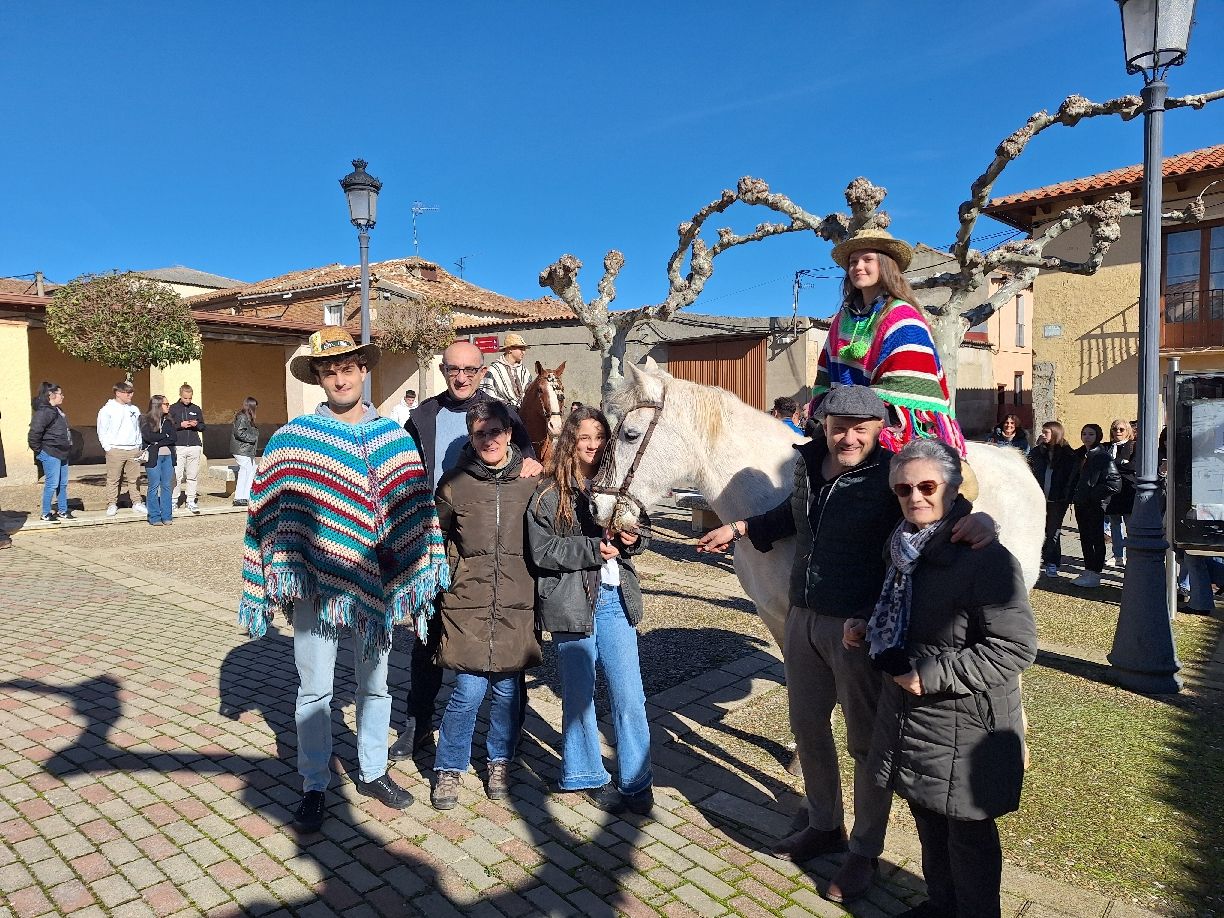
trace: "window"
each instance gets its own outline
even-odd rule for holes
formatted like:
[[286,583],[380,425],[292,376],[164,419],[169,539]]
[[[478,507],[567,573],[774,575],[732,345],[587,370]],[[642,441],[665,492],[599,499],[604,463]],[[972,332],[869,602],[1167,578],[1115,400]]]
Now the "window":
[[343,324],[343,305],[342,303],[324,305],[324,315],[323,320],[325,325],[334,326],[339,326]]
[[1187,323],[1207,319],[1211,321],[1224,320],[1224,224],[1209,227],[1166,233],[1165,238],[1164,319],[1165,323]]
[[1025,293],[1018,293],[1016,296],[1016,348],[1023,348],[1027,347],[1026,340],[1026,298]]
[[1018,406],[1023,404],[1024,380],[1024,373],[1018,371],[1014,373],[1013,388],[1013,404]]

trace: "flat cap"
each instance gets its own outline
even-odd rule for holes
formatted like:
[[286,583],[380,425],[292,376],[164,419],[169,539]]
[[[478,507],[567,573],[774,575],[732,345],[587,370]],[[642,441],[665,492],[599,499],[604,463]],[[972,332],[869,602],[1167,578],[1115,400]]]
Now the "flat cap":
[[840,417],[887,420],[887,406],[870,387],[853,385],[834,388],[825,396],[816,409],[816,417],[822,419],[831,415]]

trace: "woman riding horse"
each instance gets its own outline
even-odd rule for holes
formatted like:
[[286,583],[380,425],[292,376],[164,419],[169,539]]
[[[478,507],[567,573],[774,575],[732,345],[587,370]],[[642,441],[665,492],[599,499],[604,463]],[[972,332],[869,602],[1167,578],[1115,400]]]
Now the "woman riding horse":
[[813,409],[833,387],[845,385],[869,385],[890,408],[896,423],[885,426],[879,442],[894,453],[913,439],[941,439],[965,455],[965,442],[950,399],[945,376],[924,314],[915,294],[903,274],[912,260],[912,247],[883,230],[865,228],[833,248],[832,259],[847,271],[843,284],[843,304],[835,316],[819,362],[813,389]]

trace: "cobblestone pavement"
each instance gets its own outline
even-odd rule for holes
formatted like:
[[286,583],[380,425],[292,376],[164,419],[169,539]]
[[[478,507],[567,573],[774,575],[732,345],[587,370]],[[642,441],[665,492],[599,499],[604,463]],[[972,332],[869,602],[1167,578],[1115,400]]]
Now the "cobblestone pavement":
[[[468,776],[458,808],[445,814],[430,809],[425,763],[393,764],[395,777],[417,795],[418,803],[401,813],[357,795],[345,770],[355,762],[350,670],[337,672],[336,778],[323,833],[300,838],[287,827],[301,787],[294,769],[293,703],[296,684],[290,639],[283,632],[249,643],[234,624],[234,596],[210,593],[174,577],[175,545],[191,528],[186,524],[166,533],[165,562],[151,567],[128,563],[119,537],[143,538],[144,528],[95,526],[93,547],[65,549],[58,533],[23,533],[0,558],[0,612],[9,623],[10,647],[0,664],[0,915],[290,915],[309,916],[426,915],[831,916],[847,914],[818,895],[838,864],[831,858],[798,867],[768,856],[769,842],[789,829],[800,800],[791,788],[729,758],[704,736],[728,712],[777,687],[782,677],[779,659],[760,648],[649,698],[659,802],[653,818],[616,818],[546,789],[557,774],[559,700],[545,684],[533,685],[526,739],[510,800],[488,802],[476,777]],[[1006,915],[1142,916],[1150,913],[1010,867],[1005,874]],[[916,838],[907,817],[892,827],[878,885],[851,913],[862,916],[894,916],[922,897]],[[733,577],[705,572],[698,580],[667,572],[651,586],[706,595],[742,595]],[[404,670],[393,666],[392,684],[404,685]]]

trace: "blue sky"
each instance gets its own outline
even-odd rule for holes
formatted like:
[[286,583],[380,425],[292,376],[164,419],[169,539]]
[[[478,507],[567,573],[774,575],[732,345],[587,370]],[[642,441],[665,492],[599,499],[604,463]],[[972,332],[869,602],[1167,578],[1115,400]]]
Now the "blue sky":
[[[759,176],[815,213],[844,208],[843,188],[859,174],[887,187],[894,232],[911,240],[946,246],[954,237],[956,208],[1002,138],[1035,112],[1077,91],[1097,101],[1140,90],[1141,79],[1124,74],[1118,10],[1112,0],[1033,0],[1012,4],[925,0],[844,4],[793,2],[448,3],[14,2],[0,3],[5,52],[0,58],[0,277],[42,271],[59,282],[83,272],[185,265],[249,281],[325,263],[357,261],[356,240],[337,181],[361,155],[384,184],[370,250],[373,261],[412,254],[411,202],[439,207],[420,218],[421,254],[448,268],[466,255],[466,279],[511,296],[538,297],[537,272],[566,251],[584,260],[584,293],[592,297],[605,250],[625,252],[617,307],[661,300],[677,225],[744,174]],[[831,266],[828,244],[803,233],[724,254],[695,311],[745,315],[787,314],[794,270]],[[995,190],[1003,194],[1140,161],[1141,124],[1111,119],[1047,131],[1005,174]],[[1174,95],[1224,87],[1224,0],[1201,0],[1188,63],[1170,76]],[[1177,111],[1166,118],[1166,154],[1224,142],[1223,102],[1199,112]],[[836,294],[835,271],[802,293],[802,313],[827,316]],[[746,210],[725,221],[743,230],[769,216]],[[1003,226],[984,219],[979,234],[998,233]]]

